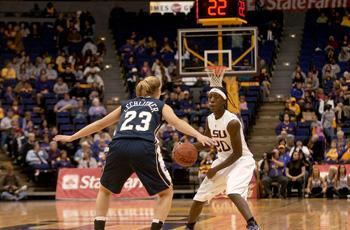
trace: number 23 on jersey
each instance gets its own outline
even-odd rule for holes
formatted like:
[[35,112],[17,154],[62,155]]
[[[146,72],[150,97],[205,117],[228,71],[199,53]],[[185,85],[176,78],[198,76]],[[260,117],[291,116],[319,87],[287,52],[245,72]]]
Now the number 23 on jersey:
[[[152,120],[152,115],[151,113],[147,111],[143,111],[138,114],[136,111],[128,111],[125,115],[125,120],[121,126],[120,131],[128,131],[132,130],[141,131],[146,131],[149,129],[151,118]],[[133,120],[137,117],[141,119],[140,124],[134,124]]]

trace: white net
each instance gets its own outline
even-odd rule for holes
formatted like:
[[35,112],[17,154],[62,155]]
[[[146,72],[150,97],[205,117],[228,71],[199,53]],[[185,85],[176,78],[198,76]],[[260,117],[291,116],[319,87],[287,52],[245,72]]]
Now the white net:
[[225,73],[227,69],[227,67],[225,66],[207,66],[206,69],[207,74],[210,80],[210,86],[213,87],[222,87],[222,81]]

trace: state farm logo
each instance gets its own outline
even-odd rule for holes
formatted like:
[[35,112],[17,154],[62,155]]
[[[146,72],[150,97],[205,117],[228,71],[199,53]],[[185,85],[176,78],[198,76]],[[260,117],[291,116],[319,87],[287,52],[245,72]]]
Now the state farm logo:
[[65,190],[74,190],[79,188],[79,175],[73,174],[69,174],[71,175],[67,175],[63,176],[62,188]]
[[[62,181],[62,189],[65,190],[72,190],[85,189],[98,190],[100,187],[100,178],[98,177],[86,175],[81,177],[79,175],[75,174],[67,174],[69,175],[64,175]],[[125,190],[129,191],[133,189],[136,189],[144,187],[138,177],[130,177],[125,183],[123,187]]]

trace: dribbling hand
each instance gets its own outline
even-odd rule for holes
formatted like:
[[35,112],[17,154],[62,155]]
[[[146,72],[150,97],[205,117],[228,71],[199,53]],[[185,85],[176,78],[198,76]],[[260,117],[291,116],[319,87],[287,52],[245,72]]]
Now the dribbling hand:
[[72,136],[66,135],[58,135],[54,137],[53,140],[57,142],[72,142],[73,140]]
[[204,146],[210,146],[215,145],[214,139],[213,141],[211,138],[210,138],[206,136],[202,135],[201,135],[197,137],[197,141],[200,143]]

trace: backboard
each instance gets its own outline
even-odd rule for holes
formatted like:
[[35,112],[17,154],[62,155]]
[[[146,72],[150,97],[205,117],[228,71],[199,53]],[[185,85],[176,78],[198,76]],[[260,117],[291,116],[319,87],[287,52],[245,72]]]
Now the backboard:
[[178,34],[179,74],[182,76],[202,76],[206,75],[206,67],[216,65],[227,66],[226,75],[253,74],[257,73],[257,59],[258,55],[257,44],[257,28],[253,27],[225,27],[223,28],[205,28],[183,29],[178,29]]

